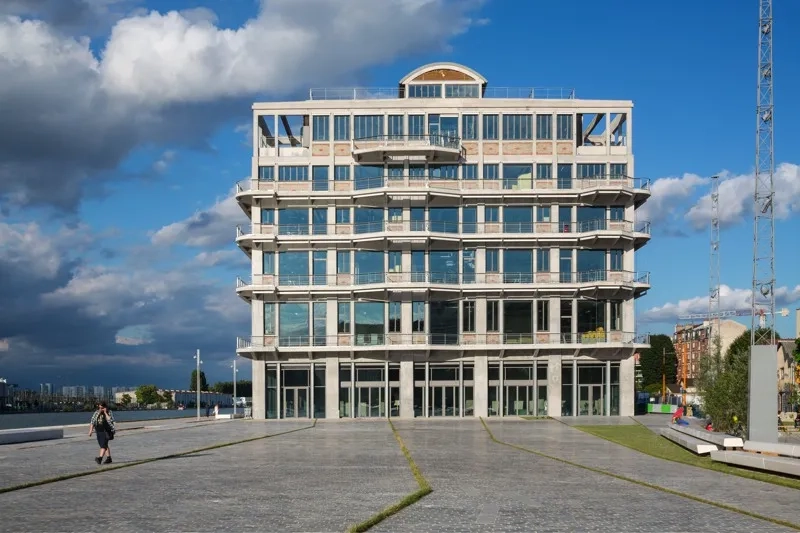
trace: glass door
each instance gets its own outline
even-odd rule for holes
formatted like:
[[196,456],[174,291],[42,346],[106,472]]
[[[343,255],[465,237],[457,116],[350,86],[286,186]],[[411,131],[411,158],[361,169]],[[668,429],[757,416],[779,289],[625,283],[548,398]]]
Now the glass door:
[[384,397],[385,393],[383,386],[374,386],[370,387],[364,386],[360,386],[356,388],[356,400],[358,407],[358,417],[369,418],[367,417],[381,418],[386,416],[385,401]]
[[456,385],[435,385],[430,387],[429,391],[431,408],[430,409],[430,416],[435,417],[443,417],[459,416],[459,387]]
[[604,406],[603,385],[580,385],[579,390],[579,410],[578,414],[584,416],[604,416]]
[[283,418],[308,418],[308,388],[304,387],[288,387],[284,389]]

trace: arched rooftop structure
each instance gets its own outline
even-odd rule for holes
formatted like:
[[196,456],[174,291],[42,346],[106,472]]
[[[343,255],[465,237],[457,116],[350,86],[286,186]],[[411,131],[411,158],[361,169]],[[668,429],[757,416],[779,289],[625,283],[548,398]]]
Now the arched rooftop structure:
[[487,85],[487,80],[481,74],[470,68],[456,63],[448,62],[437,62],[428,64],[417,68],[400,80],[399,84],[401,87],[410,83],[423,82],[442,82],[446,81],[459,82],[469,82],[478,83],[483,86]]

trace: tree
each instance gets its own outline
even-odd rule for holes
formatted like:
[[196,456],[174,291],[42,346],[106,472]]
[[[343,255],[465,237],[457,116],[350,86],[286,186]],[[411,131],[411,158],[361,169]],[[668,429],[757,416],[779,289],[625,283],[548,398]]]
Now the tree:
[[[189,391],[197,391],[197,370],[193,370],[191,374]],[[208,391],[208,385],[205,374],[201,369],[200,374],[200,391]]]
[[[238,380],[236,386],[236,390],[237,396],[252,396],[252,382],[249,380]],[[233,394],[233,381],[224,381],[222,382],[217,382],[210,388],[215,392],[223,394]]]
[[132,401],[132,397],[128,394],[126,393],[122,395],[120,404],[123,408],[127,408],[131,403]]
[[170,391],[164,391],[161,396],[162,403],[166,403],[167,407],[167,409],[172,409],[174,406],[174,402],[172,394]]
[[160,402],[160,398],[157,387],[154,385],[141,385],[136,389],[135,393],[138,403],[145,406],[155,404]]
[[676,383],[677,365],[677,360],[673,343],[671,338],[668,335],[660,334],[650,336],[650,341],[651,347],[642,351],[640,355],[640,363],[642,375],[642,384],[645,389],[650,385],[658,384],[660,386],[662,382],[662,365],[664,358],[664,351],[666,351],[666,380],[668,384]]

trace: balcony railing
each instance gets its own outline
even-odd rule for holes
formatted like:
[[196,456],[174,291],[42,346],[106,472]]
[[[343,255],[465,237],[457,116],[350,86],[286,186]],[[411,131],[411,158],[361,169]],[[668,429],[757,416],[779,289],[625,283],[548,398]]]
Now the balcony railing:
[[491,333],[479,334],[475,333],[445,334],[413,333],[409,334],[373,332],[365,333],[343,333],[336,335],[271,335],[237,338],[237,350],[280,349],[292,349],[312,347],[354,348],[395,347],[399,348],[413,346],[424,348],[433,347],[442,349],[447,348],[463,349],[467,347],[479,350],[502,345],[505,349],[568,345],[577,345],[594,347],[649,344],[649,334],[639,334],[617,331],[591,331],[583,333],[558,333],[542,332],[520,333]]
[[637,233],[650,235],[650,223],[605,219],[575,222],[464,222],[392,220],[355,223],[325,224],[263,224],[241,225],[236,227],[236,237],[263,235],[272,236],[321,236],[362,235],[385,232],[394,234],[411,233],[426,233],[449,234],[456,236],[508,234],[506,236],[523,234],[579,234],[606,231],[615,235],[619,233],[626,234]]
[[304,289],[308,287],[343,287],[391,284],[421,284],[463,286],[478,285],[519,285],[602,284],[606,285],[633,284],[650,285],[650,272],[639,272],[604,270],[593,270],[580,272],[520,272],[486,273],[430,272],[404,272],[396,271],[347,274],[265,274],[252,276],[250,283],[237,276],[236,283],[237,289],[248,287],[296,287]]
[[[363,100],[386,99],[396,99],[405,97],[400,87],[379,87],[375,88],[365,87],[354,87],[350,88],[313,88],[309,90],[309,100]],[[571,88],[549,87],[490,87],[483,89],[483,98],[504,99],[575,99],[575,90]]]
[[378,135],[360,138],[353,140],[353,146],[354,150],[361,150],[374,148],[387,149],[426,148],[442,148],[459,150],[461,146],[460,138],[456,135],[442,134],[434,134],[430,135]]
[[442,177],[419,175],[399,175],[386,177],[356,178],[352,180],[321,180],[283,181],[248,179],[237,182],[237,194],[250,191],[287,193],[326,192],[340,193],[362,191],[389,191],[406,194],[419,190],[424,192],[431,191],[451,192],[456,191],[504,191],[503,194],[527,193],[534,191],[546,193],[575,194],[591,189],[607,188],[649,191],[651,181],[647,178],[636,178],[618,175],[598,176],[587,178],[537,179],[525,178],[503,179],[459,179],[452,177]]

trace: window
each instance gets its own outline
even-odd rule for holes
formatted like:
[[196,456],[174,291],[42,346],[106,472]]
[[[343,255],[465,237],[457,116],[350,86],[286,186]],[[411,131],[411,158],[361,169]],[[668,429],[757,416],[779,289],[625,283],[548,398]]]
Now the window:
[[478,115],[462,115],[462,131],[461,135],[463,140],[478,140]]
[[262,273],[266,275],[270,275],[274,274],[274,252],[263,252],[262,259]]
[[471,300],[463,301],[462,318],[462,333],[475,333],[475,301]]
[[483,169],[483,180],[499,180],[499,164],[484,164]]
[[334,177],[335,181],[348,181],[350,178],[350,165],[338,165],[334,167]]
[[272,208],[261,208],[261,225],[273,225],[275,217],[275,210]]
[[567,189],[571,188],[572,184],[572,164],[557,164],[557,187],[560,189]]
[[504,163],[502,168],[503,186],[504,189],[531,189],[532,185],[531,178],[533,170],[533,166],[530,164],[510,164]]
[[624,206],[611,206],[609,209],[609,219],[612,221],[625,221],[625,210]]
[[350,208],[336,208],[336,224],[350,224]]
[[425,133],[425,115],[409,115],[408,120],[408,133],[410,137],[422,137]]
[[466,164],[462,166],[462,180],[477,180],[478,176],[478,164]]
[[480,93],[478,84],[445,84],[445,97],[450,98],[478,98]]
[[346,115],[340,116],[334,116],[334,141],[350,141],[350,117]]
[[485,222],[492,223],[499,223],[499,210],[500,210],[499,206],[485,206],[484,211],[485,218]]
[[536,249],[536,272],[550,272],[550,249],[548,248]]
[[627,164],[623,163],[611,163],[610,166],[610,176],[615,177],[627,177]]
[[369,139],[380,139],[383,135],[383,115],[358,115],[354,117],[354,139],[358,140]]
[[573,136],[572,131],[573,119],[572,115],[559,114],[557,117],[557,140],[572,140]]
[[442,165],[430,164],[429,167],[429,175],[431,179],[457,179],[458,175],[458,165]]
[[349,274],[351,271],[351,250],[341,250],[337,252],[337,274]]
[[536,179],[543,180],[549,180],[553,178],[552,173],[553,167],[551,163],[538,163],[536,169]]
[[623,331],[622,312],[622,302],[618,301],[610,301],[610,330],[615,331]]
[[537,140],[552,140],[552,115],[536,115],[537,125],[537,129],[536,136]]
[[483,115],[483,128],[482,135],[483,140],[498,140],[498,115],[493,114],[491,115]]
[[390,139],[398,139],[403,137],[404,133],[404,115],[388,115],[388,134]]
[[288,346],[299,346],[308,345],[309,341],[310,324],[309,307],[308,303],[300,303],[280,302],[278,312],[279,345]]
[[485,250],[485,271],[488,273],[500,273],[500,268],[499,261],[500,253],[499,249],[493,248],[489,248]]
[[389,222],[402,222],[402,213],[403,211],[401,207],[393,207],[388,209],[388,218]]
[[415,333],[425,333],[425,303],[422,301],[413,301],[412,304],[412,331]]
[[623,250],[610,250],[609,254],[610,256],[610,271],[623,271]]
[[274,181],[274,166],[260,166],[258,170],[258,179],[262,181]]
[[275,303],[269,302],[264,302],[264,335],[275,335]]
[[438,83],[433,85],[408,85],[408,89],[407,93],[409,98],[440,98],[442,95],[442,86]]
[[549,300],[538,300],[536,309],[537,321],[537,331],[545,332],[549,331]]
[[283,166],[279,168],[279,181],[308,181],[308,166]]
[[329,116],[318,116],[314,115],[312,119],[313,129],[313,138],[312,136],[313,141],[329,141]]
[[389,333],[401,333],[402,329],[401,328],[401,302],[389,302]]
[[486,319],[486,328],[487,332],[499,332],[499,301],[495,300],[490,300],[486,302],[487,306]]
[[577,163],[577,179],[595,178],[599,178],[604,176],[605,172],[605,164],[599,163]]
[[350,333],[350,302],[338,302],[338,325],[337,329],[338,333],[345,334]]
[[473,234],[477,232],[477,207],[473,206],[466,206],[462,208],[462,225],[461,227],[462,233],[469,234]]
[[503,115],[503,140],[532,140],[532,119],[531,115],[513,114]]
[[388,251],[388,272],[402,272],[402,251]]
[[312,172],[313,190],[318,191],[328,191],[329,170],[329,166],[312,166]]
[[551,206],[537,206],[536,211],[537,211],[537,215],[536,222],[551,222]]

